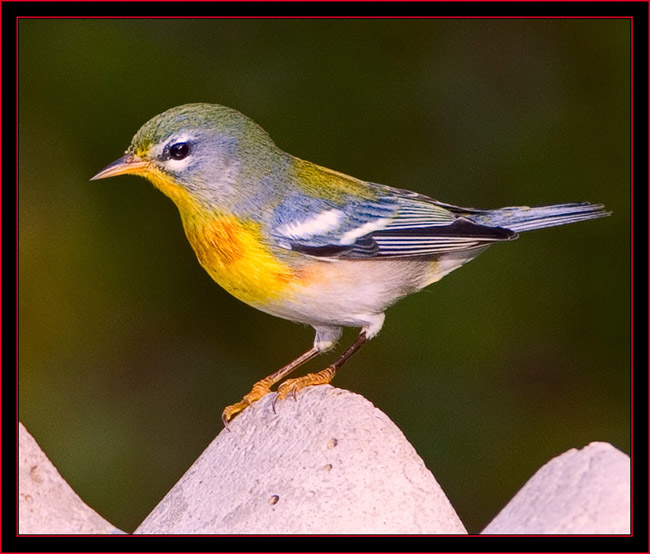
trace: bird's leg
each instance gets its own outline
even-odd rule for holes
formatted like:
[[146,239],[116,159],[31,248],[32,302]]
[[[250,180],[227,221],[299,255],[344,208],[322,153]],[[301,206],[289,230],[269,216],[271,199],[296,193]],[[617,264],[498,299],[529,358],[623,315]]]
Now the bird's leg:
[[282,383],[278,388],[277,395],[273,403],[274,407],[277,401],[284,398],[290,394],[295,398],[296,393],[300,390],[308,386],[327,384],[331,382],[338,370],[346,363],[349,358],[361,348],[368,340],[366,332],[362,331],[358,336],[354,343],[332,364],[320,372],[314,373],[310,373],[304,376],[288,380]]
[[249,393],[244,396],[242,400],[225,408],[222,414],[222,420],[226,429],[228,426],[228,422],[238,413],[244,410],[244,409],[270,392],[270,387],[300,366],[304,364],[322,352],[322,350],[313,345],[313,347],[291,362],[265,378],[255,383]]

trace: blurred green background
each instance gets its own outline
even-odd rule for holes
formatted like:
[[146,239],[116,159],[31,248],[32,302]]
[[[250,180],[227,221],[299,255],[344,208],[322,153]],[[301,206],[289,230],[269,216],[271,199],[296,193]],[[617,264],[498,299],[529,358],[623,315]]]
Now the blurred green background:
[[[140,125],[166,108],[189,102],[215,102],[239,109],[266,129],[281,148],[297,156],[364,179],[418,191],[450,203],[486,208],[588,200],[605,204],[614,214],[609,218],[524,234],[514,243],[498,245],[449,277],[389,309],[383,332],[338,375],[334,385],[363,394],[398,424],[445,490],[470,532],[478,532],[544,462],[565,451],[600,439],[630,453],[630,29],[628,20],[580,19],[273,20],[253,19],[32,19],[19,22],[19,418],[81,497],[116,526],[131,532],[220,431],[220,411],[249,391],[251,385],[311,346],[313,331],[250,309],[217,287],[196,262],[173,204],[144,180],[129,176],[91,183],[88,178],[122,154]],[[342,339],[346,345],[357,333],[349,329]],[[308,367],[320,370],[333,356]]]

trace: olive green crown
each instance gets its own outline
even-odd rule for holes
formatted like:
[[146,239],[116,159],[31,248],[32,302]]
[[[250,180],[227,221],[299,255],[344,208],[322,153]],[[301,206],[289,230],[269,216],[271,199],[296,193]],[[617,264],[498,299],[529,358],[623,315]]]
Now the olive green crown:
[[216,104],[200,103],[192,103],[172,108],[152,118],[140,128],[133,138],[128,152],[139,154],[146,153],[152,145],[158,144],[164,141],[169,137],[186,129],[202,130],[208,133],[215,133],[240,139],[245,139],[250,142],[275,146],[268,133],[253,121],[236,110]]

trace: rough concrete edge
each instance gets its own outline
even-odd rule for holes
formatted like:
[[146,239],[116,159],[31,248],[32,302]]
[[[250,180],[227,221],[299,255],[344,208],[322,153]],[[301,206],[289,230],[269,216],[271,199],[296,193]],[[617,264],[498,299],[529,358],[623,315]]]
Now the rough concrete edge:
[[593,442],[581,449],[571,449],[547,462],[534,474],[486,527],[480,534],[589,534],[626,535],[630,533],[631,521],[630,503],[631,493],[629,456],[607,442]]
[[22,423],[18,423],[19,444],[18,529],[18,535],[47,534],[125,534],[83,502],[83,501],[63,478]]
[[[238,478],[233,482],[223,472],[241,456],[252,452],[266,460],[275,460],[279,450],[289,451],[293,445],[309,443],[314,434],[314,424],[318,425],[318,435],[336,436],[340,449],[342,440],[354,445],[355,454],[338,462],[348,464],[367,474],[369,461],[385,449],[390,460],[398,452],[405,456],[403,464],[411,470],[408,480],[414,487],[420,482],[417,477],[419,471],[427,474],[436,493],[427,496],[429,503],[421,511],[413,508],[411,530],[399,534],[467,534],[463,524],[444,491],[397,425],[363,396],[330,386],[321,386],[300,391],[297,401],[286,399],[274,410],[271,406],[276,394],[268,395],[243,412],[231,423],[230,432],[224,430],[219,434],[134,532],[138,534],[156,534],[168,532],[190,534],[248,533],[232,521],[235,513],[260,510],[256,524],[264,520],[271,534],[350,534],[349,526],[345,531],[335,529],[315,531],[309,525],[296,531],[295,523],[301,519],[288,518],[294,527],[276,527],[264,506],[247,488],[264,487],[266,483],[290,482],[290,489],[300,488],[306,481],[311,486],[320,486],[299,472],[300,477],[286,474],[287,468],[282,464],[274,468],[258,469],[264,473],[248,475],[245,487]],[[379,421],[384,430],[378,434],[364,435],[368,440],[360,440],[359,433],[370,420],[375,429]],[[315,450],[295,454],[298,460],[301,454],[310,456],[299,466],[309,466],[323,454]],[[335,514],[345,512],[348,506],[357,502],[356,498],[335,495],[335,501],[346,502],[341,511],[334,509]],[[396,485],[389,479],[382,481],[388,497],[399,496],[399,491],[389,492]],[[373,513],[364,503],[362,491],[354,490],[361,494],[358,499],[360,513]],[[221,506],[213,511],[210,498],[218,498]],[[305,509],[313,507],[313,498],[306,494]],[[243,472],[252,470],[241,460]],[[369,525],[368,520],[361,519],[359,526]],[[417,492],[422,494],[425,489],[418,487]],[[248,529],[252,533],[266,532]],[[400,518],[409,516],[401,512]],[[401,464],[394,466],[398,472]],[[369,456],[362,455],[365,449]],[[344,527],[352,521],[346,520]]]

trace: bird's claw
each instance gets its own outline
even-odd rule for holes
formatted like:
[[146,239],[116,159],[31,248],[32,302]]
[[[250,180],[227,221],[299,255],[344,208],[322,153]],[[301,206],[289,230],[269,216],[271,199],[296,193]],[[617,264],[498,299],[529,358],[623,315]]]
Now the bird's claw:
[[295,400],[297,399],[297,392],[307,387],[316,385],[329,384],[335,374],[335,370],[331,366],[317,373],[310,373],[304,376],[286,380],[278,386],[277,393],[272,405],[275,413],[275,406],[278,401],[290,396]]
[[225,408],[222,413],[222,420],[224,427],[230,431],[229,424],[233,417],[257,401],[270,392],[270,385],[263,381],[261,381],[254,384],[250,392],[243,397],[242,400]]

